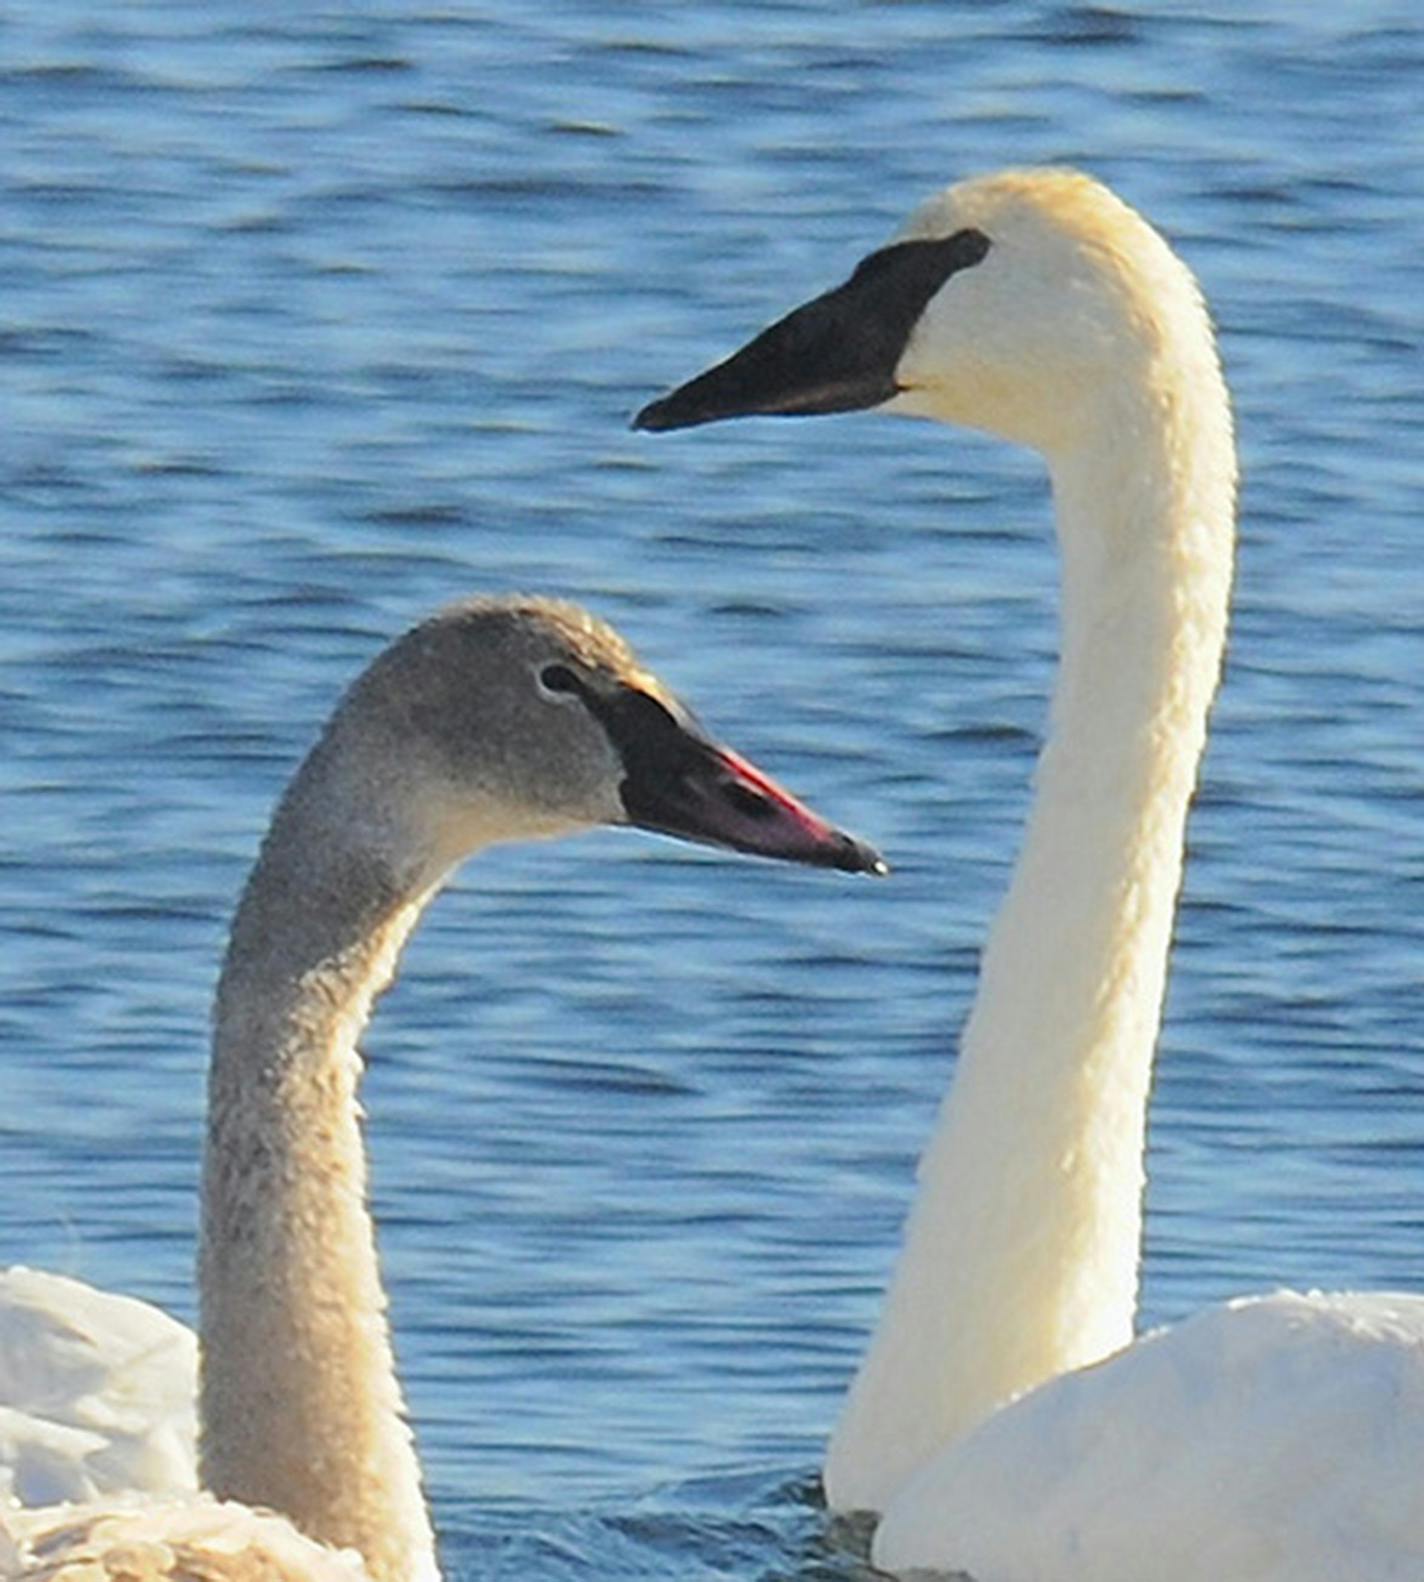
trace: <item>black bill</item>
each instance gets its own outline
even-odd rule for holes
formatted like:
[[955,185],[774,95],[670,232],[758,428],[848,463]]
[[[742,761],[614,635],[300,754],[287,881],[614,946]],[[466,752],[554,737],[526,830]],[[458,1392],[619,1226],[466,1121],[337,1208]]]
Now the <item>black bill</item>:
[[709,740],[689,717],[680,717],[660,700],[633,687],[624,687],[614,696],[592,701],[624,763],[626,774],[620,793],[630,825],[736,851],[805,864],[881,876],[889,869],[876,850],[830,824],[738,754]]
[[912,330],[931,298],[953,273],[981,262],[990,248],[987,236],[968,228],[942,240],[904,241],[868,255],[844,284],[797,309],[768,328],[731,357],[643,409],[635,417],[633,427],[662,432],[745,415],[813,415],[858,410],[878,405],[897,394],[895,373]]

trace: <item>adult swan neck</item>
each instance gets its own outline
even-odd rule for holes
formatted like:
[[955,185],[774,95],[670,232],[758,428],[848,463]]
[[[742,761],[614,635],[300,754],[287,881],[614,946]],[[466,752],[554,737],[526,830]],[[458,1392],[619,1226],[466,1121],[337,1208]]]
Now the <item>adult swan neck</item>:
[[1035,800],[1007,896],[990,932],[951,1090],[920,1168],[919,1188],[882,1316],[831,1442],[824,1475],[833,1508],[880,1510],[919,1465],[1005,1402],[1049,1377],[1097,1360],[1131,1340],[1138,1280],[1146,1107],[1183,854],[1184,829],[1225,644],[1233,554],[1235,463],[1228,398],[1204,318],[1115,394],[1102,423],[1049,456],[1062,567],[1061,651],[1048,740],[1037,767]]

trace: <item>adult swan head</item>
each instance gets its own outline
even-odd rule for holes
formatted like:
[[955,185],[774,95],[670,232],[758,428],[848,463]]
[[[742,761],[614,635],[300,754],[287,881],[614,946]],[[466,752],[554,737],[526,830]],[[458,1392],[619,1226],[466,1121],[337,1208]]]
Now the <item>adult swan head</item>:
[[1050,467],[1062,564],[1061,660],[1034,804],[1009,891],[990,934],[952,1088],[921,1168],[919,1189],[882,1317],[829,1448],[825,1483],[835,1508],[881,1510],[930,1455],[1039,1382],[1107,1355],[1130,1341],[1137,1297],[1145,1114],[1188,811],[1225,640],[1233,556],[1236,466],[1230,409],[1209,318],[1191,273],[1147,222],[1096,181],[1072,171],[1011,171],[955,186],[921,206],[894,241],[865,258],[846,283],[790,314],[725,362],[644,409],[637,424],[663,430],[747,414],[815,414],[869,407],[979,427],[1038,449]]
[[[200,1419],[203,1487],[229,1503],[13,1514],[9,1570],[51,1576],[70,1563],[90,1574],[308,1575],[330,1568],[308,1541],[357,1554],[376,1582],[428,1582],[437,1575],[433,1540],[394,1368],[367,1199],[357,1100],[359,1036],[419,916],[459,861],[492,843],[564,835],[598,824],[633,825],[744,852],[854,871],[882,871],[873,851],[826,823],[736,754],[715,744],[610,628],[573,606],[530,598],[468,601],[431,619],[389,646],[353,685],[283,796],[237,911],[217,995],[202,1206]],[[293,1529],[246,1508],[280,1512]]]

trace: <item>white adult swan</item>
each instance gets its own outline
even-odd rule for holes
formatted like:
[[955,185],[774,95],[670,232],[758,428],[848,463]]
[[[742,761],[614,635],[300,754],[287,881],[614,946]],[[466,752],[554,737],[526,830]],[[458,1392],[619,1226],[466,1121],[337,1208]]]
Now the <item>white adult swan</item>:
[[1213,1582],[1383,1582],[1424,1576],[1424,1298],[1274,1296],[1226,1305],[1130,1347],[1138,1280],[1145,1115],[1187,816],[1225,642],[1233,555],[1236,466],[1229,402],[1207,313],[1192,275],[1150,225],[1102,186],[1077,172],[1012,171],[956,185],[919,208],[894,243],[865,258],[848,282],[789,315],[723,363],[643,410],[638,426],[665,430],[749,413],[821,414],[871,406],[985,429],[1040,450],[1051,472],[1062,564],[1061,660],[1035,801],[1009,892],[989,937],[951,1091],[924,1160],[904,1245],[879,1324],[830,1445],[824,1477],[833,1508],[885,1511],[873,1555],[884,1568],[965,1568],[977,1581]]
[[[436,616],[388,647],[353,685],[281,800],[234,921],[215,1006],[199,1276],[202,1318],[201,1434],[203,1485],[222,1499],[280,1512],[306,1540],[357,1553],[376,1582],[431,1582],[437,1572],[432,1534],[394,1368],[369,1211],[357,1104],[358,1038],[420,914],[460,860],[491,843],[563,835],[597,824],[629,824],[743,851],[854,871],[882,870],[873,851],[829,826],[735,754],[713,744],[612,630],[571,605],[529,599],[471,601]],[[123,1570],[238,1574],[249,1546],[284,1576],[315,1550],[283,1523],[254,1523],[250,1511],[199,1500],[134,1512],[65,1509],[11,1514],[9,1569],[49,1577],[60,1563]]]

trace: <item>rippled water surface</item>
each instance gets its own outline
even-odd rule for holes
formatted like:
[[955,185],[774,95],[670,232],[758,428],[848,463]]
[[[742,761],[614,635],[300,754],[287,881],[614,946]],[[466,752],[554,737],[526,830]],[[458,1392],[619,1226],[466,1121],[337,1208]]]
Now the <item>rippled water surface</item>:
[[846,1576],[810,1490],[821,1444],[873,1316],[1026,799],[1054,646],[1054,572],[1043,481],[1033,459],[938,429],[863,416],[654,439],[626,429],[636,405],[848,270],[923,194],[955,176],[1013,161],[1074,160],[1109,178],[1177,240],[1215,304],[1238,406],[1247,479],[1234,647],[1198,808],[1153,1114],[1144,1318],[1275,1283],[1423,1287],[1424,579],[1420,573],[1424,22],[1413,5],[745,4],[271,7],[10,0],[0,21],[0,761],[5,839],[0,852],[0,1259],[43,1263],[192,1312],[190,1265],[206,1007],[229,908],[276,791],[342,685],[388,634],[463,591],[520,587],[577,596],[617,621],[718,729],[891,854],[893,884],[782,870],[613,835],[481,859],[435,909],[369,1039],[372,1167],[401,1354],[449,1568],[456,1576]]

